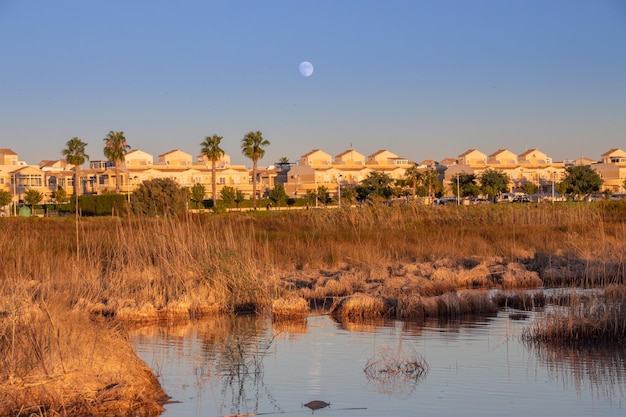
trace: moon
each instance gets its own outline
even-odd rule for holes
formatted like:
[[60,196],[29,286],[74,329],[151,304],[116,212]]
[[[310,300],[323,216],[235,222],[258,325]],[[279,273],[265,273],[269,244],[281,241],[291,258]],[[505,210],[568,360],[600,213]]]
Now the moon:
[[308,61],[304,61],[299,64],[299,71],[302,76],[307,77],[311,76],[313,73],[314,69],[313,65],[309,62]]

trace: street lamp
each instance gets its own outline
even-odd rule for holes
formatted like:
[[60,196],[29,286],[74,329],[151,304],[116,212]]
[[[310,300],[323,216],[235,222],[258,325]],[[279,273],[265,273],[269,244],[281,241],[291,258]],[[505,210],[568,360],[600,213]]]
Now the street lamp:
[[337,182],[338,180],[338,206],[341,207],[341,180],[342,176],[340,173],[338,176]]
[[457,174],[457,205],[460,205],[460,174]]
[[554,205],[555,197],[555,185],[556,171],[553,171],[552,180],[552,202]]

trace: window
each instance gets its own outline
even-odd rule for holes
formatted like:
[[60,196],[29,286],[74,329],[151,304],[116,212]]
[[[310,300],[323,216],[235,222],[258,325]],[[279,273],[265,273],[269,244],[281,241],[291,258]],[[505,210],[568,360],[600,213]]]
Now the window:
[[41,187],[43,183],[42,176],[38,174],[23,174],[18,176],[18,185],[21,187]]
[[226,180],[225,177],[219,177],[219,183],[220,185],[224,185],[226,184]]

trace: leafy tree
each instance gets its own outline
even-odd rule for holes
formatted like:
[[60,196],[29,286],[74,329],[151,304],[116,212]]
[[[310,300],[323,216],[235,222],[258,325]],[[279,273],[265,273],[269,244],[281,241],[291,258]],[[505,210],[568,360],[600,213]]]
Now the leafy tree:
[[231,208],[235,201],[236,196],[234,187],[224,186],[220,192],[220,196],[222,201],[226,206],[226,207]]
[[35,189],[30,188],[25,191],[24,197],[24,201],[32,206],[32,210],[31,214],[34,215],[35,211],[35,205],[39,204],[43,199],[44,197],[43,193],[38,191]]
[[522,186],[522,191],[526,194],[530,195],[535,194],[537,194],[539,190],[539,187],[535,184],[531,182],[525,182]]
[[351,186],[345,186],[347,187],[342,187],[341,192],[341,198],[342,202],[345,202],[348,206],[352,205],[357,196],[357,193],[355,188]]
[[110,131],[104,139],[105,144],[104,151],[104,155],[108,160],[114,164],[116,178],[115,185],[115,191],[119,194],[120,186],[119,166],[125,162],[125,156],[130,148],[122,131]]
[[89,157],[85,152],[87,144],[75,136],[66,143],[66,148],[62,150],[62,154],[65,158],[66,162],[74,166],[74,195],[78,197],[80,188],[80,177],[79,175],[80,165],[84,164]]
[[508,191],[509,178],[507,175],[500,171],[489,168],[483,172],[480,178],[481,188],[481,192],[489,197],[490,199],[495,200],[495,197],[499,194]]
[[66,191],[63,187],[59,186],[58,186],[57,190],[53,191],[51,196],[56,202],[61,204],[66,203],[69,199],[69,198]]
[[143,181],[134,193],[134,198],[132,206],[132,210],[135,214],[148,216],[171,215],[185,210],[188,196],[188,192],[180,187],[172,178],[157,178],[151,180]]
[[323,186],[319,186],[316,193],[318,201],[324,205],[325,206],[327,206],[329,202],[330,203],[332,199],[331,199],[329,191],[327,187]]
[[574,166],[566,168],[566,175],[560,185],[560,192],[563,191],[563,193],[572,195],[576,199],[582,199],[586,196],[599,192],[602,183],[602,179],[598,173],[588,166]]
[[288,157],[284,156],[280,158],[279,161],[280,164],[289,164],[289,162],[290,162]]
[[391,186],[393,183],[393,179],[388,174],[375,171],[371,171],[368,175],[360,184],[356,186],[357,200],[362,201],[369,199],[373,200],[380,199],[388,199],[392,197],[393,193]]
[[12,196],[11,195],[8,191],[4,190],[0,190],[0,207],[2,207],[6,206],[10,204],[12,200]]
[[311,205],[315,205],[315,203],[317,200],[317,190],[307,190],[306,193],[305,199],[308,204]]
[[220,143],[223,138],[224,137],[214,134],[211,136],[207,136],[201,144],[201,152],[207,159],[211,161],[212,185],[212,193],[213,207],[216,207],[216,199],[217,195],[216,191],[217,187],[216,168],[216,163],[219,159],[223,157],[225,153],[223,149],[220,147]]
[[[201,183],[196,183],[191,189],[191,199],[195,202],[196,208],[200,208],[200,207],[203,203],[206,192],[204,185],[200,184]],[[215,203],[213,205],[215,208]]]
[[457,197],[477,197],[481,192],[480,187],[476,184],[477,180],[474,174],[459,173],[455,176],[454,183],[452,186],[453,190],[453,194]]
[[272,202],[278,207],[284,205],[287,201],[288,197],[285,191],[283,183],[277,183],[271,191],[269,197]]
[[237,206],[237,209],[239,209],[239,204],[245,200],[245,195],[242,190],[236,189],[235,190],[235,198],[234,200]]
[[270,142],[263,138],[261,131],[252,132],[252,131],[246,134],[242,140],[241,147],[243,155],[252,160],[253,164],[252,177],[253,183],[252,198],[255,211],[257,207],[257,197],[256,193],[257,179],[257,168],[258,160],[264,156],[265,152],[264,147],[269,146]]
[[417,187],[420,183],[422,178],[422,172],[417,165],[413,165],[405,171],[405,175],[404,176],[407,181],[411,184],[412,190],[412,195],[414,198],[417,194]]

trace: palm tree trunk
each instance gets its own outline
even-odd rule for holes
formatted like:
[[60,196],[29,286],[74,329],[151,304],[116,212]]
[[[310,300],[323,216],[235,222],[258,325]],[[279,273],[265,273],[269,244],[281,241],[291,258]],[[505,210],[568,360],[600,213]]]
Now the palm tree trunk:
[[120,188],[119,179],[119,169],[118,164],[119,163],[115,162],[115,174],[116,178],[115,185],[116,193],[119,193]]
[[253,207],[255,211],[257,208],[257,204],[256,185],[256,179],[257,163],[257,159],[253,160],[253,173],[252,171],[253,176],[252,181],[253,179],[253,191],[252,189],[253,195]]
[[78,219],[79,215],[79,205],[78,203],[80,191],[80,180],[79,169],[76,165],[75,170],[74,188],[75,200],[75,218]]
[[216,206],[216,182],[217,184],[216,177],[216,165],[215,163],[216,161],[212,159],[212,165],[211,169],[212,173],[212,194],[213,208],[217,207]]

